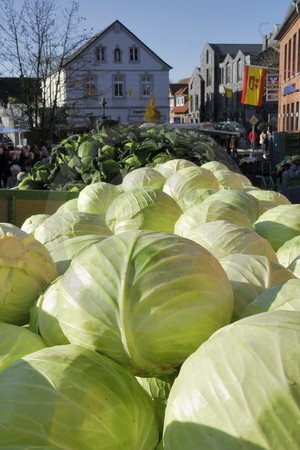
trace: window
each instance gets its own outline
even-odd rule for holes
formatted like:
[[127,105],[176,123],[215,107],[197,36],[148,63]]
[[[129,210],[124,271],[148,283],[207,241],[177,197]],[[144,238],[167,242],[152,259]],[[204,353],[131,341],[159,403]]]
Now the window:
[[106,58],[106,51],[105,47],[104,47],[101,46],[96,48],[96,59],[97,61],[104,62]]
[[211,54],[207,49],[206,54],[206,63],[208,64],[212,62],[212,56]]
[[85,96],[88,97],[94,97],[96,93],[95,84],[95,83],[92,77],[88,75],[86,76],[85,89]]
[[229,62],[226,63],[225,72],[225,83],[230,83],[231,81],[231,70]]
[[141,79],[141,93],[142,97],[150,97],[151,94],[152,80],[150,75],[143,75]]
[[184,97],[182,96],[177,96],[176,99],[176,106],[183,106],[184,104]]
[[124,77],[121,75],[115,75],[113,78],[113,92],[115,97],[123,97],[124,93]]
[[237,81],[241,81],[242,80],[243,68],[243,67],[241,59],[240,58],[237,62]]
[[121,62],[121,50],[118,48],[117,47],[114,51],[114,61],[117,62]]
[[208,68],[206,72],[206,80],[207,86],[210,86],[212,83],[211,68]]
[[129,59],[131,62],[135,62],[139,61],[139,49],[136,47],[131,47],[129,50]]

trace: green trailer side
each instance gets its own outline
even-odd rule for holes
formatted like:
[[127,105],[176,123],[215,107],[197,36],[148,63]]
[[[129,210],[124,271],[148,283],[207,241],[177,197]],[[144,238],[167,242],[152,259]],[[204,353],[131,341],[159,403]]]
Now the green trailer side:
[[20,227],[27,218],[35,214],[53,214],[62,204],[71,199],[78,197],[78,192],[49,191],[37,190],[26,190],[4,189],[0,189],[0,222],[10,223]]

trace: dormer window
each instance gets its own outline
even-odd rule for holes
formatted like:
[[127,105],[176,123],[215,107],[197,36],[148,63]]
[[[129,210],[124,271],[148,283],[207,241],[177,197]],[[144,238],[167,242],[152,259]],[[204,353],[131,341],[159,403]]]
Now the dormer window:
[[134,47],[136,46],[129,48],[129,59],[131,62],[135,62],[139,61],[139,51],[138,47]]
[[114,51],[114,61],[117,62],[121,62],[121,50],[118,48],[117,47]]

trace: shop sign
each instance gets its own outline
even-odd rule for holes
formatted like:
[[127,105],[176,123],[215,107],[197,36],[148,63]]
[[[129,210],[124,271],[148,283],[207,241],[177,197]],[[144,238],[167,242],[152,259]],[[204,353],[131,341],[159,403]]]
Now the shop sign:
[[284,96],[292,93],[300,91],[298,90],[300,89],[296,89],[296,85],[297,84],[293,83],[291,84],[290,84],[284,87],[283,92],[283,94]]

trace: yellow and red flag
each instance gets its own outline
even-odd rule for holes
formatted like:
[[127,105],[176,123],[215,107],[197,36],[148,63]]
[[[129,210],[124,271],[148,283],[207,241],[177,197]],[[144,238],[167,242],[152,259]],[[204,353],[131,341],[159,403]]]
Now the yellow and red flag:
[[242,92],[241,103],[246,104],[257,106],[261,106],[262,102],[267,70],[265,68],[256,66],[244,66],[243,79]]

